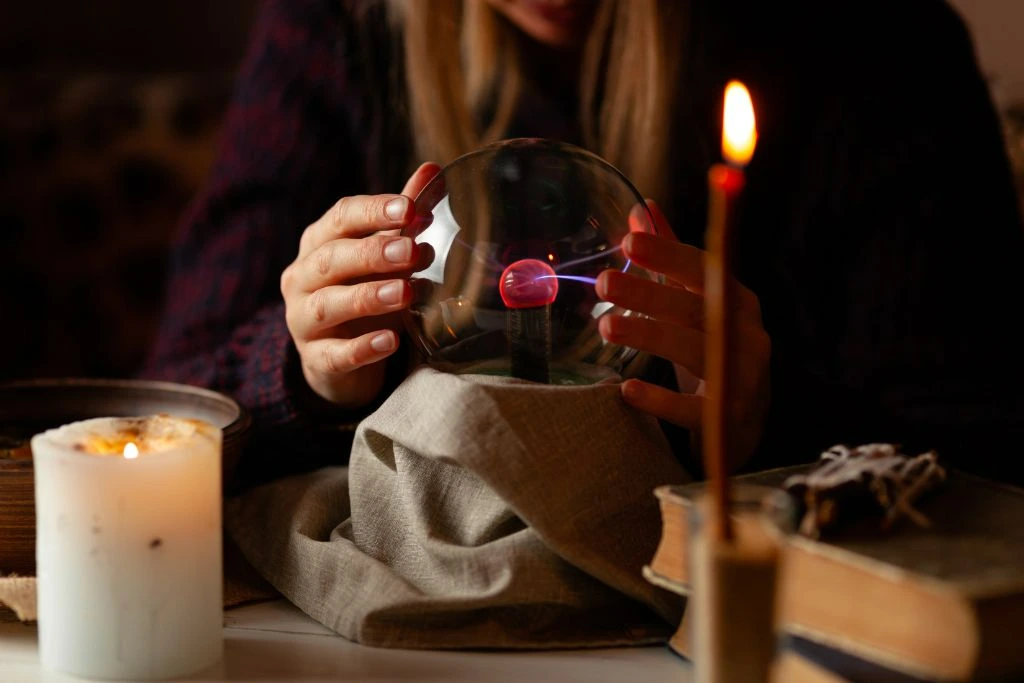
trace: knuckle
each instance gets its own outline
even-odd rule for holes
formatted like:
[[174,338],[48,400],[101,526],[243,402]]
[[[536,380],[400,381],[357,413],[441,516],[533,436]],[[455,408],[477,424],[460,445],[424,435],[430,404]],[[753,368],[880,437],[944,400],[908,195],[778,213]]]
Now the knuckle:
[[761,321],[761,310],[760,301],[756,294],[741,285],[737,284],[739,294],[738,299],[739,307],[751,320]]
[[772,351],[772,343],[770,335],[764,330],[760,329],[757,337],[761,354],[765,358],[770,358]]
[[325,372],[329,374],[339,374],[344,372],[344,364],[336,350],[335,346],[330,344],[324,344],[321,350],[321,362]]
[[377,264],[383,261],[383,245],[380,239],[376,237],[368,237],[359,241],[359,259],[361,264],[368,270],[374,269]]
[[762,312],[759,297],[751,291],[747,289],[748,295],[748,304],[752,312],[759,318],[760,318]]
[[[295,331],[297,328],[293,309],[286,304],[285,311],[285,322],[288,329],[296,344],[297,349],[300,341]],[[299,352],[301,357],[301,348]]]
[[362,216],[367,225],[380,221],[379,220],[384,214],[383,198],[380,196],[368,197],[362,204]]
[[349,370],[355,369],[363,365],[363,360],[361,356],[359,344],[353,341],[348,344],[346,354],[345,353],[347,366]]
[[331,271],[335,250],[336,248],[334,243],[329,243],[319,248],[315,253],[315,266],[318,274],[322,276],[327,276]]
[[338,200],[334,205],[332,209],[332,223],[337,230],[342,231],[346,227],[348,220],[348,216],[353,198],[346,196]]
[[280,279],[279,285],[282,296],[287,298],[288,292],[291,291],[294,278],[293,266],[289,264],[282,272]]
[[301,362],[301,368],[304,376],[309,380],[311,378],[318,377],[321,373],[320,369],[316,367],[315,363],[311,362],[309,355],[304,348],[298,348]]
[[360,286],[355,291],[352,299],[352,303],[351,307],[354,318],[358,318],[369,317],[375,313],[374,306],[374,294],[371,289],[365,286]]
[[300,307],[295,306],[295,300],[293,299],[286,298],[284,302],[285,304],[285,319],[289,329],[293,329],[297,321],[297,317],[300,313]]
[[309,296],[307,300],[307,304],[310,315],[316,324],[321,324],[327,319],[328,305],[326,291],[322,289],[316,291]]

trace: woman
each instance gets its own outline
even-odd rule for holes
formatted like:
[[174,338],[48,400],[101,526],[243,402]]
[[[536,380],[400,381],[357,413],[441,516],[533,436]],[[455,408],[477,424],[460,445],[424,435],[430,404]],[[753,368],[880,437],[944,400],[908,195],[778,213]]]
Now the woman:
[[[664,286],[605,272],[596,286],[600,297],[652,316],[649,320],[609,317],[600,324],[605,337],[671,361],[678,379],[701,374],[703,300],[685,286],[698,284],[706,202],[705,173],[717,156],[723,83],[741,78],[752,90],[760,136],[737,229],[740,296],[739,396],[731,411],[742,437],[734,467],[810,460],[832,443],[893,440],[912,448],[936,448],[957,465],[1005,475],[1012,462],[998,450],[1021,431],[1023,411],[1015,392],[1023,373],[1008,327],[1021,287],[1012,274],[1024,253],[1020,224],[1000,131],[966,31],[956,14],[940,0],[846,3],[788,3],[785,10],[752,1],[496,0],[377,2],[268,2],[256,27],[212,178],[183,223],[166,317],[148,373],[228,391],[255,413],[258,449],[270,456],[301,438],[305,454],[315,445],[337,459],[348,426],[372,409],[407,372],[409,357],[395,314],[409,304],[409,285],[397,275],[417,261],[416,245],[394,233],[412,218],[411,201],[442,164],[490,140],[525,135],[558,138],[588,147],[622,169],[653,202],[659,236],[632,235],[623,247],[634,261],[668,276]],[[701,397],[678,390],[670,372],[658,383],[624,382],[624,400],[661,418],[682,456],[700,421]]]

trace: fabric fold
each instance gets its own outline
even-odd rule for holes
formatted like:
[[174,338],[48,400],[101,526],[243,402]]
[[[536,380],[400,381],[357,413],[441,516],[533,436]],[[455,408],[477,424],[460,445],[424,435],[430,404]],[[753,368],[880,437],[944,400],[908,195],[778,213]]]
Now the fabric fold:
[[255,567],[299,608],[345,637],[371,645],[410,648],[547,648],[625,645],[664,640],[680,621],[681,599],[644,581],[640,568],[651,559],[660,537],[660,514],[652,490],[660,485],[688,481],[654,419],[630,409],[621,399],[614,381],[585,386],[539,385],[502,377],[446,374],[424,366],[415,372],[358,428],[348,468],[329,468],[264,485],[227,502],[226,518],[229,531]]

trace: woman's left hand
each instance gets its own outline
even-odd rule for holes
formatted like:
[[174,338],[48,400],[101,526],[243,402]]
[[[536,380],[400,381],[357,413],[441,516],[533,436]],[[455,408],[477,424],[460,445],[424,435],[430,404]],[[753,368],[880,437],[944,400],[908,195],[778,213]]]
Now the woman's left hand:
[[[605,315],[600,321],[600,332],[605,340],[659,356],[673,363],[680,392],[631,378],[622,384],[622,396],[630,405],[699,434],[704,401],[704,383],[695,380],[703,377],[704,352],[706,344],[703,251],[676,240],[664,216],[656,205],[649,201],[648,205],[655,219],[656,235],[633,231],[622,240],[623,254],[639,267],[665,275],[665,284],[617,271],[604,271],[597,280],[596,291],[602,299],[644,316]],[[769,400],[769,364],[772,343],[762,324],[758,297],[734,280],[735,348],[731,349],[733,401],[725,409],[731,433],[735,435],[729,465],[731,471],[742,465],[753,453],[760,439]]]

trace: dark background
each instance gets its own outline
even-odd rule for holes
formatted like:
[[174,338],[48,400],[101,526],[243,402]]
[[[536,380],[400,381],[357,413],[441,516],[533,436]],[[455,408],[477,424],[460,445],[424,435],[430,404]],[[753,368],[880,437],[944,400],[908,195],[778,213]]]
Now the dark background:
[[257,5],[256,0],[94,0],[83,3],[39,0],[3,3],[0,13],[0,379],[51,376],[127,376],[135,372],[151,339],[162,299],[168,245],[175,225],[188,202],[202,184],[215,153],[218,132]]

